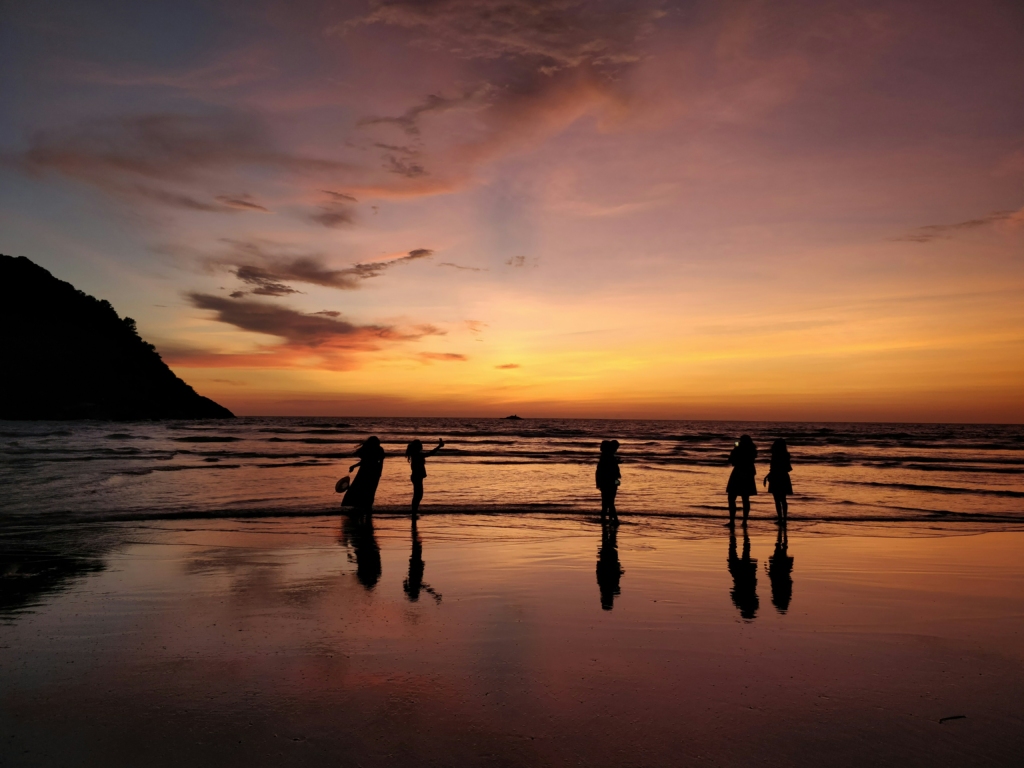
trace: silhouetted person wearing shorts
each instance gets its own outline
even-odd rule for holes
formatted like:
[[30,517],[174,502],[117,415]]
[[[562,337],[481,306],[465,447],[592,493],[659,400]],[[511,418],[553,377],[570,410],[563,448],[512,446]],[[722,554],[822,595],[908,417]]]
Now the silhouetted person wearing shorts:
[[743,508],[743,525],[746,526],[750,509],[749,497],[757,494],[755,461],[757,456],[757,449],[749,435],[742,435],[730,454],[728,461],[733,467],[727,486],[728,499],[730,518],[728,525],[734,525],[736,513],[736,498],[741,496]]
[[414,518],[418,513],[418,509],[424,493],[423,480],[426,476],[425,462],[427,457],[435,454],[443,447],[444,443],[442,439],[438,439],[438,444],[429,452],[424,452],[422,442],[417,439],[408,444],[405,455],[411,466],[411,481],[413,485],[413,494],[411,512]]
[[596,471],[596,485],[601,493],[602,503],[601,516],[603,521],[607,517],[610,522],[617,524],[618,520],[615,504],[615,500],[621,476],[619,465],[619,459],[615,456],[620,444],[615,440],[606,440],[601,443],[601,454]]
[[788,505],[787,496],[793,493],[791,481],[789,474],[792,470],[791,459],[785,439],[778,439],[773,442],[771,449],[770,469],[768,474],[763,481],[774,498],[778,524],[785,525],[788,518]]

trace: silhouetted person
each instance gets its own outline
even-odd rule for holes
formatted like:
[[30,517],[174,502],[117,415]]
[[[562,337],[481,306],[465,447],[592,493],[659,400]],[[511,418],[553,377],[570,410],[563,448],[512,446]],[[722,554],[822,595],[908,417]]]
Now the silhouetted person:
[[777,515],[777,520],[780,525],[785,525],[788,518],[788,505],[787,496],[793,493],[791,481],[789,474],[792,470],[791,459],[785,439],[778,439],[773,442],[771,449],[770,469],[763,482],[768,488],[774,499]]
[[351,547],[352,552],[349,556],[350,563],[354,555],[357,579],[368,591],[373,589],[381,577],[382,569],[380,550],[375,538],[372,515],[355,515],[343,517],[341,537],[341,544]]
[[602,503],[601,516],[603,521],[607,515],[608,519],[614,524],[618,524],[615,502],[621,475],[619,465],[620,461],[615,454],[620,446],[617,440],[606,440],[601,442],[601,454],[596,471],[596,485],[601,493]]
[[788,540],[787,525],[784,519],[779,526],[774,553],[768,558],[767,571],[771,583],[772,601],[779,613],[784,613],[788,610],[793,591],[792,573],[794,558],[788,555]]
[[599,587],[602,610],[612,610],[615,597],[620,594],[620,577],[624,573],[619,561],[617,547],[617,525],[609,520],[602,519],[602,540],[598,552],[596,571],[597,582]]
[[407,460],[411,466],[411,481],[413,485],[413,494],[411,512],[414,518],[417,514],[419,506],[423,496],[423,480],[426,476],[425,461],[427,457],[436,454],[444,445],[443,439],[438,439],[438,444],[429,452],[424,452],[422,442],[417,439],[409,443],[405,453]]
[[350,472],[358,467],[358,472],[354,480],[342,499],[341,506],[354,508],[358,514],[368,514],[372,511],[375,495],[381,476],[385,454],[379,440],[376,436],[370,436],[356,449],[355,455],[359,458],[358,462],[350,467]]
[[743,619],[750,620],[755,618],[759,605],[756,589],[757,585],[757,561],[750,558],[750,542],[746,527],[743,531],[743,546],[742,557],[737,557],[737,543],[734,527],[730,532],[728,567],[734,582],[730,595],[734,604],[738,608]]
[[757,494],[755,461],[757,456],[757,449],[749,435],[742,435],[729,455],[729,463],[733,468],[727,485],[727,489],[730,518],[729,525],[734,525],[736,513],[736,497],[742,497],[743,513],[743,525],[747,524],[750,508],[750,502],[749,497]]
[[412,550],[410,555],[408,576],[403,583],[403,588],[408,598],[412,603],[418,601],[421,590],[428,592],[439,604],[442,596],[434,591],[429,585],[423,582],[425,564],[422,558],[422,543],[418,533],[416,517],[412,517],[411,526]]

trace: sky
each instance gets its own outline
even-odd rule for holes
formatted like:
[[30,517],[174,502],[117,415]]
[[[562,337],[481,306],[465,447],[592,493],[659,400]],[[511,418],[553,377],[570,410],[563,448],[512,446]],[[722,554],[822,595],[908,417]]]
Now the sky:
[[1024,422],[1024,5],[1015,0],[974,2],[499,0],[64,2],[0,3],[0,254],[23,255],[136,320],[140,333],[187,383],[241,415],[436,415],[712,419]]

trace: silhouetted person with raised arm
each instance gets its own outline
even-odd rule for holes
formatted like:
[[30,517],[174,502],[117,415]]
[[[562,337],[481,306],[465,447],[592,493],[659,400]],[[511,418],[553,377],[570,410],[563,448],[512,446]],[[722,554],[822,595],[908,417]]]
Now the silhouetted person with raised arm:
[[606,440],[601,442],[601,454],[596,471],[596,486],[600,490],[602,501],[601,517],[603,522],[606,518],[612,523],[618,525],[618,519],[615,504],[615,500],[621,476],[619,465],[620,461],[616,455],[619,445],[618,440]]
[[597,582],[599,587],[602,610],[612,610],[615,597],[620,594],[620,577],[624,573],[619,561],[617,547],[617,524],[602,518],[602,540],[599,548],[596,569]]
[[438,444],[430,452],[424,452],[422,441],[416,439],[408,444],[405,455],[411,467],[411,481],[413,485],[413,494],[411,508],[411,514],[415,518],[418,513],[418,509],[423,496],[423,480],[426,476],[425,462],[427,457],[436,454],[444,445],[443,439],[438,439]]
[[380,549],[375,538],[372,515],[357,514],[343,518],[341,536],[342,545],[351,547],[352,551],[349,555],[350,563],[354,558],[356,565],[356,575],[359,582],[369,591],[375,587],[381,576],[382,572]]
[[366,515],[371,513],[377,488],[381,477],[385,454],[379,440],[376,436],[370,436],[356,449],[355,454],[360,460],[350,467],[350,472],[358,468],[358,473],[343,498],[340,506],[353,508],[357,514]]
[[774,552],[769,558],[766,568],[771,583],[772,601],[778,612],[784,614],[788,610],[792,595],[793,585],[792,574],[794,558],[788,555],[788,539],[787,524],[784,519],[778,527],[777,539]]
[[734,604],[739,610],[742,618],[748,620],[754,619],[759,606],[759,601],[757,595],[757,561],[750,558],[750,542],[747,530],[743,528],[743,544],[742,557],[737,557],[737,543],[734,526],[730,531],[730,537],[728,567],[734,582],[730,595]]
[[743,508],[743,525],[746,526],[750,509],[750,502],[749,497],[757,494],[755,461],[757,456],[757,449],[749,435],[743,435],[732,450],[728,460],[733,467],[727,486],[728,499],[730,518],[728,525],[734,525],[736,513],[736,498],[741,496]]
[[791,459],[785,439],[778,439],[773,442],[771,449],[770,469],[763,481],[774,498],[778,524],[785,525],[788,518],[788,505],[787,496],[793,493],[791,481],[789,474],[792,470]]
[[418,533],[417,519],[414,515],[411,522],[412,551],[410,556],[408,576],[403,583],[403,589],[408,599],[412,602],[418,602],[421,590],[425,591],[433,597],[436,602],[440,603],[442,596],[436,592],[427,584],[423,582],[425,564],[422,558],[422,543]]

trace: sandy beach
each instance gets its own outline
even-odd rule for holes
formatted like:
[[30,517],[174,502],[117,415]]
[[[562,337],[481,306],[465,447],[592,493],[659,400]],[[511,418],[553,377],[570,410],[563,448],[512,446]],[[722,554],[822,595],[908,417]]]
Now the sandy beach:
[[789,525],[790,572],[780,567],[775,525],[751,524],[747,557],[741,528],[731,554],[729,529],[699,521],[628,517],[611,539],[593,517],[425,515],[412,533],[408,517],[378,516],[371,531],[336,518],[186,521],[71,528],[50,532],[44,553],[37,538],[5,536],[8,590],[0,623],[0,762],[6,765],[682,765],[1010,765],[1024,749],[1024,531],[979,528],[937,530],[923,526]]

